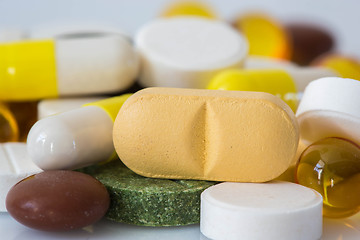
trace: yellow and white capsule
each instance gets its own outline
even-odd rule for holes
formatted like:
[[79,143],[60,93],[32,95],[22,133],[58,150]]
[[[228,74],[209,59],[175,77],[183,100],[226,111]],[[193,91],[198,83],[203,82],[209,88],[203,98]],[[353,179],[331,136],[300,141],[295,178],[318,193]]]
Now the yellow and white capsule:
[[35,123],[28,134],[27,143],[28,152],[30,157],[35,164],[43,170],[64,169],[73,169],[105,161],[114,159],[116,155],[113,144],[112,135],[112,131],[115,118],[122,105],[131,94],[125,94],[120,96],[106,99],[87,104],[82,107],[44,118]]
[[0,100],[13,101],[18,101],[33,100],[63,96],[72,96],[118,92],[127,88],[133,83],[138,72],[138,58],[130,42],[123,36],[119,34],[98,34],[88,35],[72,35],[65,37],[46,40],[31,40],[0,44]]

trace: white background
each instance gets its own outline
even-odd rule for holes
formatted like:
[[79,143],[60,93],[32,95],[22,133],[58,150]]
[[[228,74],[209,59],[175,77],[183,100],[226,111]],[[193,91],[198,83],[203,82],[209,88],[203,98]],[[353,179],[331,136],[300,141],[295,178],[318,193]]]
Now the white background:
[[[114,27],[131,34],[135,33],[138,28],[143,24],[157,16],[165,4],[172,2],[168,0],[0,0],[0,29],[9,27],[38,32],[47,25],[60,24],[93,24]],[[298,20],[310,22],[315,22],[326,26],[334,32],[339,43],[337,48],[340,53],[353,56],[360,57],[360,27],[360,1],[358,0],[216,0],[210,0],[208,1],[224,20],[232,20],[237,14],[246,12],[250,10],[259,10],[268,13],[283,23]]]

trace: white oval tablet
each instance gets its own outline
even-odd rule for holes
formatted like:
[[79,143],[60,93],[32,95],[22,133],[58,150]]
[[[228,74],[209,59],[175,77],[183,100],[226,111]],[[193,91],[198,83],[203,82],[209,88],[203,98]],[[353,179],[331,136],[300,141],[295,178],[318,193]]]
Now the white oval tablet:
[[135,39],[135,43],[142,60],[142,70],[139,81],[144,86],[195,88],[205,88],[210,80],[218,71],[229,68],[241,68],[248,51],[248,46],[247,42],[243,36],[224,22],[194,17],[177,17],[179,18],[159,19],[147,24],[138,33]]
[[214,240],[221,239],[262,240],[266,239],[277,240],[319,240],[322,234],[322,198],[320,194],[313,190],[294,183],[276,181],[265,183],[238,183],[226,182],[211,187],[205,190],[201,195],[201,204],[200,227],[201,232],[207,237]]
[[359,144],[360,144],[360,82],[356,80],[336,77],[328,77],[319,79],[310,83],[306,88],[296,114],[300,128],[300,135],[304,142],[308,143],[312,143],[327,137],[339,137],[347,139]]

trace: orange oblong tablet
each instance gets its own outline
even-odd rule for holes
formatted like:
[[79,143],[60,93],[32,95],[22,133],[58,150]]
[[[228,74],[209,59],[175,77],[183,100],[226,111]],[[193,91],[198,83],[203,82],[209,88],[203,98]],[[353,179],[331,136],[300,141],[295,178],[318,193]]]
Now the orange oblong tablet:
[[264,182],[276,178],[290,166],[296,154],[299,138],[298,126],[293,112],[282,100],[268,93],[195,89],[157,88],[147,88],[136,93],[125,102],[118,114],[114,125],[113,136],[114,146],[120,158],[130,169],[139,174],[147,177],[177,179],[192,179],[218,181],[253,182]]

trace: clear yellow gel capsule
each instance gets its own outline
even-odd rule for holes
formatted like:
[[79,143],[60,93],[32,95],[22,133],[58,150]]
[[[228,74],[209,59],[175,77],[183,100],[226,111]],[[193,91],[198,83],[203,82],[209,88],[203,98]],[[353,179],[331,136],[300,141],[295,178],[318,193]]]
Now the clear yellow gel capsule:
[[207,89],[222,90],[252,91],[259,92],[265,92],[270,93],[281,98],[284,102],[288,104],[295,113],[298,104],[297,91],[294,81],[290,75],[286,72],[282,70],[235,70],[225,70],[216,75],[210,82]]
[[322,57],[314,62],[313,65],[322,66],[322,67],[326,67],[338,73],[341,77],[345,78],[349,78],[353,79],[360,80],[360,63],[357,59],[345,56],[333,54],[329,54],[327,55]]
[[188,16],[194,16],[207,18],[212,19],[216,19],[218,18],[216,13],[215,12],[209,5],[202,1],[175,1],[166,6],[160,15],[162,17],[167,17]]
[[326,217],[338,218],[347,217],[359,212],[360,208],[360,150],[358,146],[347,140],[339,138],[326,138],[311,145],[302,153],[296,171],[296,181],[300,184],[312,188],[322,194],[323,198],[323,215]]
[[250,14],[243,15],[239,17],[234,21],[233,25],[247,37],[249,44],[249,55],[257,55],[270,57],[284,59],[290,59],[291,55],[291,45],[287,34],[285,29],[274,19],[264,14],[252,13],[248,13]]
[[0,143],[5,142],[18,141],[19,137],[19,131],[17,123],[14,116],[5,104],[0,102]]

